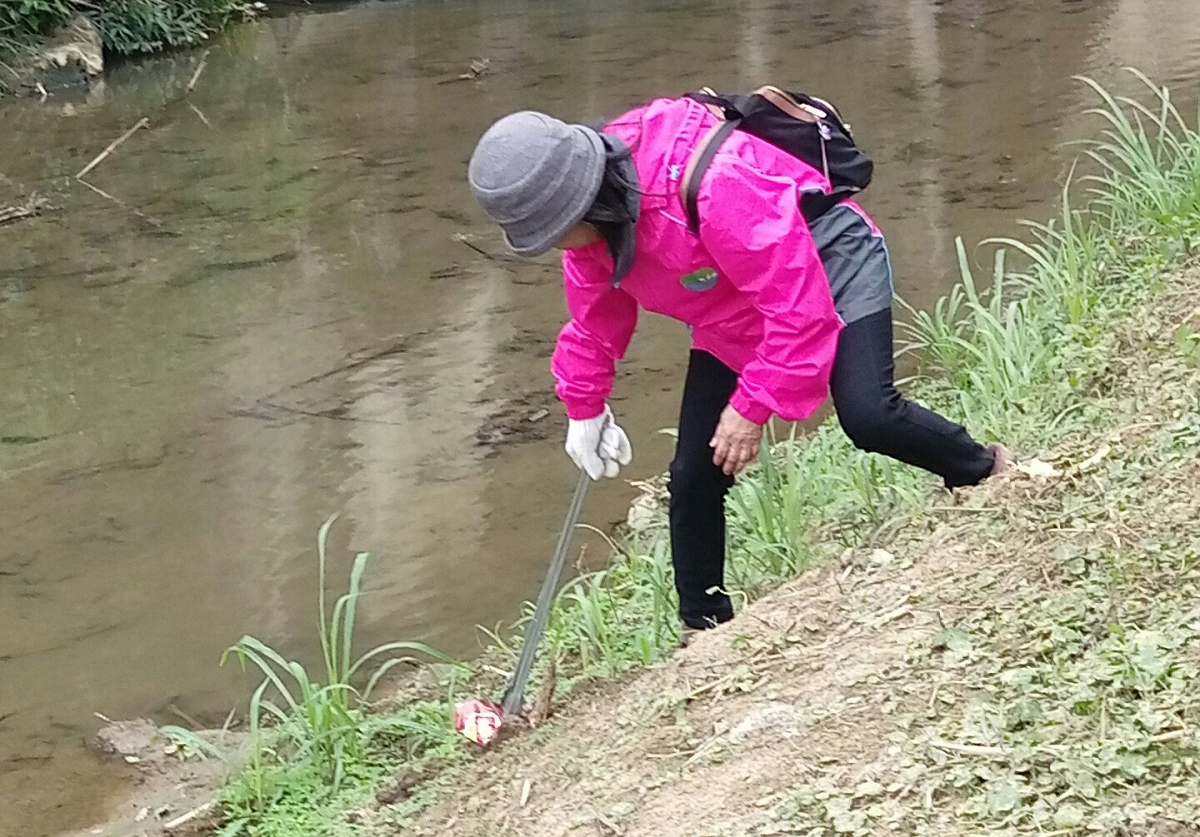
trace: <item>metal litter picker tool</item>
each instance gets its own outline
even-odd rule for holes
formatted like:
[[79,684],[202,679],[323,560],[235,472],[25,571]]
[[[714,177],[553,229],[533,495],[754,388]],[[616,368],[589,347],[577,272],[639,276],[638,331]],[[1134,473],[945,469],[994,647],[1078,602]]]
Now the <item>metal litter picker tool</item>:
[[534,614],[527,628],[517,663],[500,704],[484,699],[463,701],[455,707],[454,728],[476,744],[485,747],[495,739],[505,719],[513,717],[521,712],[525,689],[550,612],[565,563],[567,552],[579,517],[590,480],[586,472],[581,469],[577,484],[545,578],[537,599]]

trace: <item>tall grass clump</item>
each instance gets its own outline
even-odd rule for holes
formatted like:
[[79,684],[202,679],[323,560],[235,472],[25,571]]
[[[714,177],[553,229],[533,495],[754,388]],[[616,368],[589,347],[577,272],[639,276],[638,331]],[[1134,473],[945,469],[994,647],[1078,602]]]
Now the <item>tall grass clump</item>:
[[76,13],[85,14],[96,24],[108,52],[119,55],[130,55],[198,45],[232,21],[254,15],[254,5],[246,0],[3,0],[0,4],[0,53],[14,55],[26,53],[68,21]]
[[120,55],[158,52],[163,50],[199,45],[232,21],[253,15],[253,7],[243,0],[108,0],[97,5],[93,16],[103,38],[106,49]]
[[365,711],[379,682],[398,666],[433,661],[448,665],[452,674],[459,664],[423,643],[399,641],[382,644],[356,657],[353,653],[353,637],[363,578],[369,555],[361,552],[354,559],[347,591],[329,607],[326,594],[327,540],[335,516],[323,523],[318,535],[318,635],[321,654],[321,673],[314,676],[301,662],[290,660],[257,638],[246,635],[227,650],[222,663],[231,655],[264,677],[250,698],[248,716],[250,739],[249,763],[237,782],[231,798],[249,823],[299,787],[308,787],[310,797],[322,795],[313,788],[336,794],[350,775],[356,772],[361,780],[369,770],[369,751],[376,738],[390,738],[403,745],[403,755],[410,758],[448,738],[449,716],[439,708],[431,712],[428,706],[409,707],[389,718],[374,718]]
[[[1101,362],[1112,349],[1111,323],[1119,320],[1132,300],[1152,292],[1155,279],[1169,264],[1196,250],[1200,234],[1200,138],[1171,102],[1168,90],[1154,86],[1143,74],[1131,70],[1155,95],[1155,107],[1110,92],[1093,80],[1082,79],[1100,97],[1101,105],[1089,111],[1108,125],[1100,140],[1087,143],[1084,157],[1101,171],[1078,179],[1088,186],[1089,203],[1080,210],[1072,206],[1073,169],[1062,192],[1060,216],[1048,224],[1025,222],[1032,239],[996,238],[983,243],[994,251],[991,287],[979,289],[967,250],[961,240],[956,241],[961,283],[929,312],[909,311],[907,348],[919,352],[932,373],[918,389],[971,424],[1019,447],[1034,448],[1051,443],[1076,426],[1102,378]],[[1005,258],[1010,252],[1019,267],[1010,269]]]
[[729,553],[728,582],[754,596],[798,574],[831,552],[871,540],[922,496],[920,475],[891,460],[856,451],[840,429],[827,422],[808,437],[799,436],[793,427],[783,440],[777,440],[770,429],[759,461],[731,491],[727,504]]
[[0,3],[0,51],[14,52],[33,44],[38,37],[47,34],[63,24],[71,15],[73,8],[69,0],[20,0],[20,2],[8,2]]
[[[679,626],[671,566],[670,544],[665,534],[666,519],[660,514],[648,530],[628,532],[618,539],[587,525],[580,526],[599,536],[608,545],[610,560],[604,568],[578,575],[558,593],[544,639],[543,657],[566,663],[560,671],[567,683],[578,677],[606,677],[633,667],[649,665],[662,658],[678,644]],[[515,661],[518,650],[515,643],[505,639],[504,631],[484,630],[493,652],[506,661]],[[523,615],[511,628],[519,635],[533,616],[533,606],[527,603]]]
[[1130,97],[1114,95],[1092,79],[1080,79],[1100,96],[1102,105],[1089,111],[1103,120],[1107,126],[1100,140],[1090,144],[1085,154],[1101,168],[1102,173],[1088,178],[1093,187],[1096,206],[1111,227],[1126,226],[1153,232],[1179,234],[1190,244],[1195,244],[1196,219],[1200,214],[1200,114],[1195,125],[1189,125],[1171,99],[1169,88],[1157,86],[1140,71],[1129,69],[1131,73],[1149,89],[1154,99],[1150,106]]

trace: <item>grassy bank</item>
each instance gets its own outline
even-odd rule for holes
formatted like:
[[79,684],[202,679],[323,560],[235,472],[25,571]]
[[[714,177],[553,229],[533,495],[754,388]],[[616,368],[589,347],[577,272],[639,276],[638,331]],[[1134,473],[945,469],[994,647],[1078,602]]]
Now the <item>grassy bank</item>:
[[730,587],[740,601],[755,600],[799,576],[806,579],[747,608],[743,616],[675,658],[677,627],[661,488],[651,484],[637,504],[637,525],[614,542],[611,566],[573,581],[561,594],[544,645],[564,716],[483,758],[450,732],[450,707],[461,694],[495,694],[516,653],[499,631],[488,653],[468,667],[442,663],[368,713],[360,706],[348,675],[350,599],[327,615],[322,644],[336,649],[327,677],[316,684],[280,659],[265,666],[290,673],[291,699],[263,705],[272,681],[256,694],[256,707],[274,723],[256,731],[253,757],[222,793],[223,834],[284,835],[375,833],[560,834],[577,824],[629,834],[1040,833],[1149,833],[1138,824],[1185,820],[1198,793],[1200,697],[1189,685],[1200,672],[1195,482],[1200,434],[1200,278],[1183,268],[1200,246],[1200,135],[1149,83],[1148,104],[1116,99],[1095,87],[1107,132],[1087,153],[1099,174],[1064,189],[1060,216],[1049,224],[1031,224],[1027,238],[958,246],[963,283],[929,312],[913,312],[907,340],[924,364],[910,392],[1038,461],[1010,480],[949,496],[927,474],[853,449],[835,424],[826,424],[809,437],[780,439],[736,486],[730,500]]
[[201,44],[231,21],[249,15],[252,5],[244,0],[86,0],[8,0],[0,4],[0,54],[20,54],[33,48],[60,28],[76,13],[86,14],[96,25],[103,39],[105,51],[118,55],[132,55]]

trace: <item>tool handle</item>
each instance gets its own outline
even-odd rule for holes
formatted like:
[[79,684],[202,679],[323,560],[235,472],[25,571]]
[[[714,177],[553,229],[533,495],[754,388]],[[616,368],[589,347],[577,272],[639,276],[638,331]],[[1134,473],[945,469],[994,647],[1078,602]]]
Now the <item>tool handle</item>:
[[516,666],[501,703],[504,718],[520,711],[526,686],[550,613],[565,563],[573,532],[576,526],[591,479],[581,468],[576,487],[546,575],[535,606],[534,614],[527,628]]

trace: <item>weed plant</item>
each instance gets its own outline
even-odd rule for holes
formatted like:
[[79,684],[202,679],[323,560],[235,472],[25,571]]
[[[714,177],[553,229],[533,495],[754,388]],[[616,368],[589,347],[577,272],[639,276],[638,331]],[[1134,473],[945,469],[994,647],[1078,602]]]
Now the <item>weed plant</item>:
[[[262,641],[248,634],[228,649],[221,662],[234,655],[245,669],[248,664],[264,678],[250,697],[247,715],[250,738],[248,762],[226,794],[225,801],[234,819],[250,829],[296,804],[308,804],[336,795],[350,777],[356,785],[376,777],[380,757],[418,758],[446,743],[451,733],[442,706],[417,702],[390,716],[372,716],[366,711],[377,685],[398,666],[435,662],[448,666],[448,699],[452,699],[460,664],[423,643],[399,641],[379,645],[357,657],[353,655],[353,636],[368,554],[357,553],[352,566],[348,591],[329,607],[327,600],[327,540],[336,517],[330,517],[318,532],[318,634],[323,670],[315,676],[298,661],[290,660]],[[212,753],[192,737],[184,741],[203,755]]]
[[62,25],[75,13],[85,13],[96,23],[107,51],[122,56],[201,44],[231,21],[251,14],[251,5],[243,0],[86,0],[4,0],[0,5],[0,53],[19,54],[27,51]]

